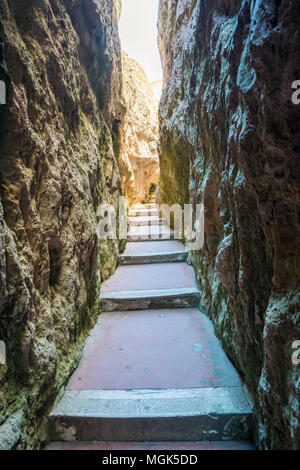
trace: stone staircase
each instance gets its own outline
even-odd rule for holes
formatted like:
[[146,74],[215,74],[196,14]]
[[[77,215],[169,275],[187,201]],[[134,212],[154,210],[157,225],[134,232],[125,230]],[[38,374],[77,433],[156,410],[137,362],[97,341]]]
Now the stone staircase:
[[251,427],[252,413],[245,396],[242,383],[236,371],[222,349],[209,320],[198,309],[199,295],[192,268],[186,264],[187,252],[183,244],[176,240],[165,239],[166,233],[170,230],[161,218],[154,203],[132,208],[129,214],[130,225],[129,238],[125,252],[120,257],[120,266],[112,277],[102,285],[100,300],[102,314],[86,343],[80,365],[71,378],[63,397],[49,416],[50,449],[251,449]]

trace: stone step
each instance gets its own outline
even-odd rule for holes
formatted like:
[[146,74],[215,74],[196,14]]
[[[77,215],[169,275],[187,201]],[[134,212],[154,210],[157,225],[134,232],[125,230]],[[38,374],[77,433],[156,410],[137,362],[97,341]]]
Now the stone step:
[[163,263],[186,262],[188,255],[188,250],[179,251],[151,254],[144,253],[133,255],[124,254],[119,257],[119,265],[121,266],[125,265],[150,264]]
[[158,205],[155,203],[149,203],[147,204],[136,204],[131,207],[131,209],[135,210],[144,209],[157,209]]
[[143,264],[180,262],[184,262],[187,260],[188,252],[185,247],[181,242],[174,240],[170,241],[167,240],[163,241],[153,241],[141,243],[139,242],[128,242],[124,253],[119,258],[119,265]]
[[235,369],[224,352],[219,341],[214,334],[214,329],[209,319],[197,309],[158,309],[158,310],[119,312],[106,312],[101,314],[86,343],[80,364],[70,380],[68,386],[68,390],[108,390],[173,389],[233,387],[241,387],[242,383]]
[[[100,446],[104,443],[115,442],[110,445],[146,445],[150,442],[160,445],[165,441],[170,445],[179,445],[182,441],[213,448],[226,445],[249,446],[252,423],[252,411],[247,401],[241,381],[235,369],[227,357],[214,333],[212,323],[197,309],[200,299],[193,269],[184,262],[188,253],[183,244],[175,240],[160,240],[159,236],[174,236],[174,232],[164,225],[154,227],[131,227],[129,237],[136,236],[138,240],[127,243],[125,252],[120,258],[120,265],[114,275],[101,285],[100,306],[103,312],[86,342],[81,362],[71,378],[62,398],[49,416],[49,436],[59,446],[68,446],[71,441],[89,446]],[[151,235],[158,238],[154,241],[144,241]],[[156,205],[148,205],[150,211],[155,210]],[[146,210],[144,205],[132,210]]]
[[209,441],[187,442],[80,442],[54,442],[48,445],[45,450],[62,451],[75,450],[84,451],[82,450],[93,451],[91,450],[100,451],[107,450],[111,451],[120,450],[146,450],[150,451],[167,450],[183,450],[206,451],[214,451],[218,450],[225,451],[241,451],[245,450],[250,451],[256,449],[253,443],[249,441]]
[[170,227],[166,225],[159,225],[161,226],[130,227],[128,232],[127,241],[137,241],[158,240],[167,240],[178,239],[178,237]]
[[154,216],[158,217],[159,215],[159,211],[156,209],[135,209],[137,210],[131,209],[128,214],[130,216],[128,217],[146,216]]
[[80,365],[71,378],[61,401],[56,405],[49,418],[49,430],[52,441],[111,441],[140,442],[219,441],[246,440],[250,438],[252,413],[245,396],[242,383],[235,369],[225,354],[209,319],[196,309],[161,310],[103,313],[99,318],[85,345]]
[[198,289],[194,288],[179,288],[175,289],[165,289],[141,291],[110,292],[101,294],[100,305],[101,311],[109,311],[107,312],[119,311],[159,309],[168,308],[186,308],[197,307],[200,301],[200,295]]
[[128,218],[129,224],[131,227],[136,226],[150,226],[165,225],[165,220],[166,219],[155,216],[140,216],[136,217],[130,217]]
[[215,441],[226,440],[246,440],[250,439],[251,419],[251,410],[241,387],[221,387],[217,388],[182,389],[170,390],[67,390],[63,397],[49,417],[50,436],[52,440],[67,441],[73,440],[82,441],[192,441],[211,440]]
[[100,307],[102,311],[112,311],[161,308],[179,308],[194,307],[198,305],[199,301],[199,292],[196,283],[193,269],[185,263],[167,263],[147,264],[120,266],[109,280],[103,283],[100,294]]

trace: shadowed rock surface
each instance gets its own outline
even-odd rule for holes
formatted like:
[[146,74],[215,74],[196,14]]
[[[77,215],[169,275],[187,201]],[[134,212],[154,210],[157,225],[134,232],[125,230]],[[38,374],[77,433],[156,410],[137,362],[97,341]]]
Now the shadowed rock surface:
[[292,344],[300,335],[299,258],[300,254],[299,231],[299,174],[300,106],[292,105],[292,82],[300,77],[299,34],[300,5],[297,0],[234,1],[200,0],[160,0],[159,41],[164,70],[165,87],[160,106],[160,160],[161,168],[160,187],[162,203],[205,203],[205,245],[202,251],[194,252],[191,258],[202,293],[202,300],[228,353],[240,371],[250,390],[255,404],[257,423],[256,428],[261,447],[277,449],[300,449],[299,399],[300,393],[299,367],[292,363]]
[[121,143],[120,168],[124,192],[128,197],[130,203],[135,202],[145,202],[149,194],[151,185],[157,185],[159,174],[159,159],[157,150],[158,130],[158,102],[155,96],[151,85],[143,69],[135,60],[131,58],[124,51],[122,53],[123,96],[126,108],[126,113],[121,128]]
[[6,82],[8,93],[7,106],[0,106],[1,188],[0,219],[0,336],[7,344],[7,367],[0,366],[0,448],[33,448],[45,437],[36,432],[43,422],[43,417],[63,384],[77,365],[83,340],[97,316],[100,282],[113,272],[119,250],[118,242],[99,242],[96,232],[96,211],[100,202],[110,202],[116,205],[121,191],[121,181],[117,164],[119,137],[117,122],[121,121],[124,110],[120,96],[121,82],[120,78],[121,64],[120,48],[117,26],[120,4],[112,0],[33,0],[24,2],[20,0],[2,0],[0,4],[0,79]]

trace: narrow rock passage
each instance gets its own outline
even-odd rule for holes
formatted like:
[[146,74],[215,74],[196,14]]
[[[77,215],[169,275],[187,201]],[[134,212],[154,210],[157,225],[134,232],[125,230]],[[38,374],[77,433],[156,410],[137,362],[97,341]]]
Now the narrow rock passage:
[[[48,449],[117,448],[166,448],[217,449],[251,449],[251,410],[245,397],[241,380],[227,357],[214,333],[211,322],[196,308],[199,302],[199,296],[192,268],[186,264],[187,252],[183,244],[176,240],[160,240],[156,233],[157,240],[128,242],[125,252],[120,258],[120,266],[115,273],[102,287],[100,303],[103,312],[87,341],[80,365],[71,378],[64,395],[49,417],[50,431],[53,442]],[[143,236],[151,231],[147,221],[155,224],[156,229],[164,227],[155,204],[137,206],[130,211],[131,230],[141,222],[144,229]],[[170,442],[168,444],[132,444],[135,442]],[[115,441],[119,444],[102,444]]]

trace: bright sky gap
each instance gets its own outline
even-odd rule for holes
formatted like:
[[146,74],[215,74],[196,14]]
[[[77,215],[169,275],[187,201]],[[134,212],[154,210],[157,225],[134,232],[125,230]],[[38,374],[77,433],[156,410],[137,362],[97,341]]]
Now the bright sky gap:
[[150,82],[155,82],[162,79],[162,71],[161,64],[157,42],[157,30],[158,0],[122,0],[122,13],[119,25],[119,30],[122,48],[131,57],[137,61],[143,68]]

